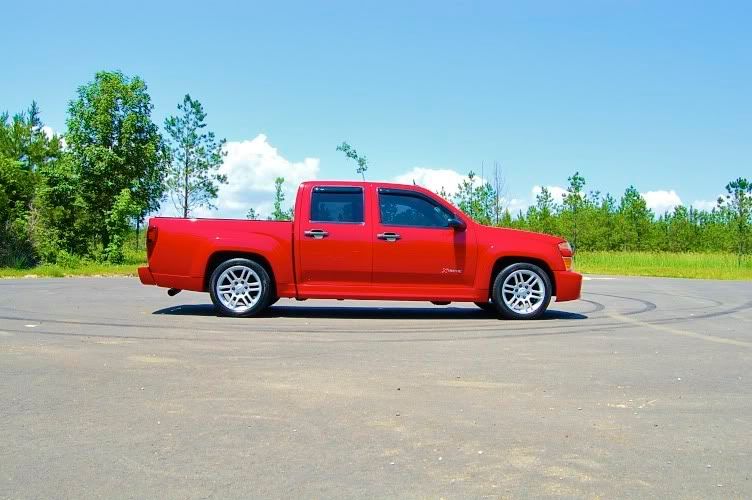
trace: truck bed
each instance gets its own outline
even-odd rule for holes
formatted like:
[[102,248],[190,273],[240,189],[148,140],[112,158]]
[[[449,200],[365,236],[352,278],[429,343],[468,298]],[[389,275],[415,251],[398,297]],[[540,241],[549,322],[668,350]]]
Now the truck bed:
[[285,293],[291,285],[294,294],[294,278],[292,273],[293,225],[292,221],[264,221],[233,219],[189,219],[166,217],[150,218],[150,232],[154,228],[156,241],[149,245],[149,271],[154,282],[158,286],[197,291],[206,291],[206,279],[210,273],[210,269],[217,259],[221,260],[231,253],[245,254],[257,252],[264,254],[275,274],[274,279],[278,290]]

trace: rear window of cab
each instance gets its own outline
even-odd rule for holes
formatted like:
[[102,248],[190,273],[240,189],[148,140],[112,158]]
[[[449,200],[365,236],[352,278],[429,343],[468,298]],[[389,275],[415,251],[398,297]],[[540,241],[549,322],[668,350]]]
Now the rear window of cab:
[[363,189],[359,187],[333,186],[318,186],[313,188],[311,198],[310,221],[315,222],[350,223],[364,223],[364,198]]

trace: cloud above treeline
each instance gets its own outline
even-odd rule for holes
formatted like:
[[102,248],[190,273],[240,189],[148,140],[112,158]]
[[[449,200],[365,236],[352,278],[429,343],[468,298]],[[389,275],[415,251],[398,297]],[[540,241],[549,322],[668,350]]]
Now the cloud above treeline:
[[269,141],[266,135],[260,134],[253,139],[242,141],[226,142],[225,149],[227,153],[219,172],[227,176],[228,183],[220,187],[216,203],[218,211],[211,211],[203,209],[195,211],[196,217],[213,217],[244,218],[250,208],[254,208],[257,213],[264,215],[271,213],[274,194],[274,182],[277,177],[284,177],[285,206],[291,206],[299,184],[306,180],[316,179],[319,173],[320,159],[307,157],[299,161],[293,161],[284,157]]
[[[437,192],[443,187],[450,195],[456,194],[457,186],[468,177],[455,170],[447,168],[434,169],[427,167],[415,167],[409,171],[394,178],[395,182],[410,184],[414,182],[417,184]],[[658,216],[662,215],[667,212],[672,212],[676,206],[684,204],[677,192],[672,189],[649,191],[640,193],[645,200],[647,206]],[[542,192],[542,186],[536,185],[531,188],[528,198],[519,198],[506,196],[503,203],[514,216],[520,211],[526,211],[528,207],[535,204],[537,196]],[[555,204],[560,205],[566,192],[566,187],[553,185],[546,186]],[[690,204],[695,208],[702,210],[712,210],[716,205],[716,201],[702,200],[696,200]],[[485,182],[482,178],[477,178],[477,184]]]
[[[257,213],[264,217],[271,213],[274,193],[274,181],[276,177],[284,177],[285,207],[292,206],[299,182],[317,179],[320,173],[320,158],[306,157],[297,161],[286,158],[271,144],[266,134],[260,134],[251,140],[226,142],[227,155],[219,171],[228,177],[228,184],[221,186],[215,203],[219,210],[198,209],[193,214],[198,217],[213,217],[244,218],[250,208],[254,208]],[[434,168],[426,166],[416,166],[401,174],[394,176],[390,181],[406,184],[416,184],[436,192],[443,190],[451,197],[456,194],[459,185],[469,177],[452,168]],[[656,215],[660,215],[683,203],[676,191],[671,189],[642,192],[647,205]],[[503,192],[502,204],[514,215],[534,204],[542,188],[539,184],[530,189],[527,196],[515,197]],[[547,185],[555,203],[560,204],[567,189],[561,186]],[[715,201],[697,200],[692,203],[695,208],[709,210],[715,207]],[[161,215],[174,215],[174,208],[166,200]],[[474,179],[477,186],[487,180],[478,176]]]
[[[405,173],[395,176],[393,180],[398,183],[407,184],[416,184],[437,193],[443,190],[450,196],[456,194],[459,185],[463,182],[469,180],[468,176],[460,173],[452,169],[440,168],[415,167]],[[474,185],[482,185],[484,181],[481,177],[474,177]]]
[[676,206],[683,205],[682,201],[678,194],[673,190],[659,190],[655,191],[648,191],[640,194],[645,199],[647,207],[653,211],[655,215],[659,216],[667,212],[672,212]]

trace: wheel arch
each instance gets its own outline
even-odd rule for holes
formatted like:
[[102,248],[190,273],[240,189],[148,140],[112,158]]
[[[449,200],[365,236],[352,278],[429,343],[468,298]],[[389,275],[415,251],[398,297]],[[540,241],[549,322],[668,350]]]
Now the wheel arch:
[[205,270],[203,283],[204,287],[204,291],[209,291],[211,277],[214,271],[221,263],[234,258],[242,258],[254,261],[263,267],[269,275],[272,288],[272,293],[276,295],[276,282],[273,269],[269,261],[262,255],[256,253],[239,251],[231,251],[223,250],[212,253],[208,258]]
[[488,283],[489,297],[492,295],[493,287],[494,282],[497,276],[502,270],[510,265],[520,263],[526,263],[536,265],[545,271],[552,286],[551,296],[556,296],[556,283],[553,271],[545,260],[527,256],[514,256],[508,255],[500,257],[495,261],[490,274]]

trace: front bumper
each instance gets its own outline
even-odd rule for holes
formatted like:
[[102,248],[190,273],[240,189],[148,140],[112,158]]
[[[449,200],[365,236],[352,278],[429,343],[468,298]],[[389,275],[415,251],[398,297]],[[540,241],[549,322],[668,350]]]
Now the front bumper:
[[556,291],[556,301],[560,302],[580,299],[581,294],[582,278],[581,274],[569,271],[554,271],[554,275]]
[[149,268],[147,267],[138,267],[138,275],[140,280],[142,284],[147,285],[155,285],[156,283],[154,278]]

